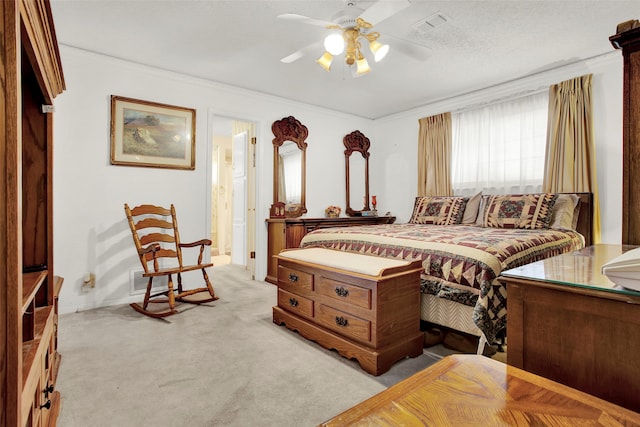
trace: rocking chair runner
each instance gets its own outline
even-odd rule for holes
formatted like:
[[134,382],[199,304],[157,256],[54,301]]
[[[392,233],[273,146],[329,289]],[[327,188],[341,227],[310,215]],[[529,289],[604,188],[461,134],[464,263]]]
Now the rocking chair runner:
[[[218,300],[205,269],[212,266],[212,263],[202,263],[204,248],[211,245],[211,240],[205,239],[190,243],[181,243],[178,229],[176,213],[173,203],[169,209],[151,205],[142,205],[130,209],[127,203],[124,207],[140,261],[144,270],[143,277],[147,277],[148,281],[144,298],[142,305],[135,303],[130,304],[136,311],[151,317],[160,318],[179,313],[175,308],[176,301],[194,304],[199,304]],[[206,287],[187,290],[183,289],[182,278],[182,273],[201,269]],[[197,265],[183,266],[182,248],[192,248],[200,246]],[[162,276],[167,276],[167,290],[152,294],[153,278]],[[161,303],[168,304],[168,308],[160,311],[149,310],[149,303]],[[160,265],[168,261],[158,262],[162,258],[168,259],[173,266],[161,269]],[[177,289],[174,289],[173,274],[177,275]],[[209,295],[196,295],[205,292]],[[171,222],[167,221],[170,215]]]

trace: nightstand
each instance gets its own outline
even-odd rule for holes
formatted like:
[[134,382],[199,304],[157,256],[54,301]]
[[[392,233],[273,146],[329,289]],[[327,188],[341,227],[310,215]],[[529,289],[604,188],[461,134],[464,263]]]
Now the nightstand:
[[601,265],[635,246],[599,244],[502,272],[499,280],[507,285],[508,305],[507,338],[507,363],[511,365],[573,387],[635,411],[640,411],[640,293],[622,288],[601,274]]

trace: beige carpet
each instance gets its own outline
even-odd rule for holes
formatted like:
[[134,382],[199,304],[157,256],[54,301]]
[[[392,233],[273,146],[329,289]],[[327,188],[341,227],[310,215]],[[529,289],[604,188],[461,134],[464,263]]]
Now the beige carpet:
[[57,387],[62,396],[62,407],[58,423],[59,427],[143,426],[314,426],[332,417],[404,378],[432,364],[442,356],[431,348],[421,357],[400,361],[386,374],[374,377],[361,370],[357,362],[340,357],[336,352],[327,350],[272,322],[271,309],[276,300],[276,287],[267,283],[250,280],[248,272],[235,265],[216,266],[211,275],[219,300],[203,306],[187,306],[187,310],[166,320],[153,319],[140,315],[127,305],[104,308],[60,316],[59,344],[62,360]]

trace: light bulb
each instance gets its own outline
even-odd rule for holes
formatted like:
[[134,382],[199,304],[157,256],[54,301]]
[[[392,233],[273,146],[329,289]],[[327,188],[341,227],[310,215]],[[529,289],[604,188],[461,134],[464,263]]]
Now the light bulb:
[[324,42],[324,46],[327,52],[333,55],[337,55],[341,54],[344,50],[344,39],[341,33],[332,33],[325,38]]

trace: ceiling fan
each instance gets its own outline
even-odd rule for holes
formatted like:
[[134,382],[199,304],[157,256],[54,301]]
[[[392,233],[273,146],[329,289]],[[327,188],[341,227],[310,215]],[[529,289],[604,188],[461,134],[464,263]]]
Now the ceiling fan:
[[[325,52],[316,61],[325,71],[329,71],[334,57],[345,52],[345,63],[349,66],[356,65],[356,75],[362,75],[371,71],[362,45],[367,43],[375,62],[382,60],[390,49],[389,45],[379,42],[380,33],[371,30],[373,26],[412,5],[409,0],[379,0],[371,6],[365,10],[358,7],[356,0],[346,0],[344,9],[335,14],[330,21],[317,19],[295,14],[287,14],[279,15],[278,18],[286,20],[324,27],[330,31],[324,41]],[[319,47],[320,42],[316,42],[281,59],[282,63],[292,63]]]

